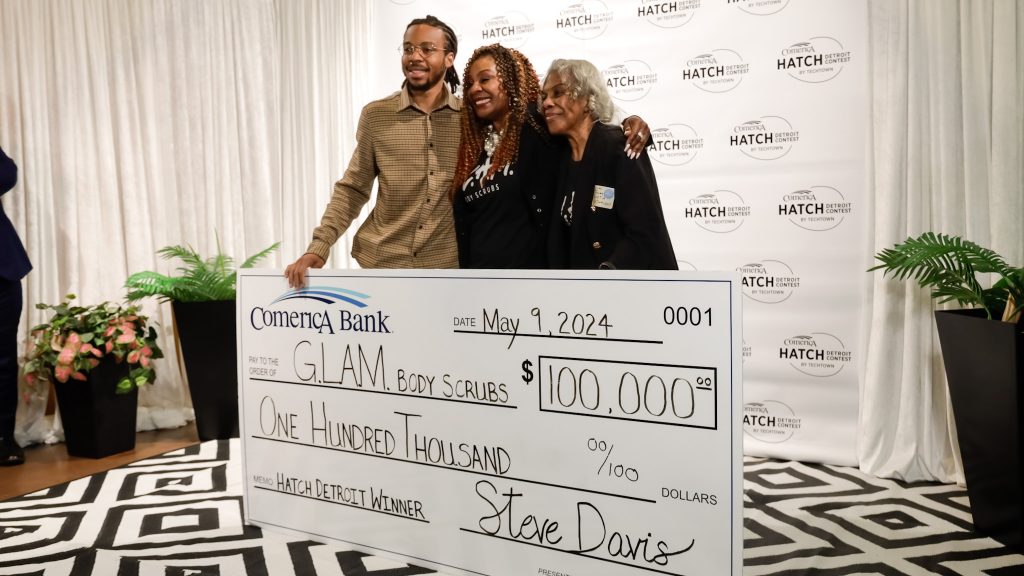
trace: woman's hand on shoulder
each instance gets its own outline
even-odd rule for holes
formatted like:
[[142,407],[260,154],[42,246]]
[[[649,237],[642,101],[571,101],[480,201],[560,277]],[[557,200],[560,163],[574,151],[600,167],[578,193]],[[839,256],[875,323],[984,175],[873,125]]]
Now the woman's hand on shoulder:
[[648,124],[640,117],[635,115],[631,115],[624,120],[622,124],[623,131],[626,137],[626,146],[624,150],[629,158],[634,160],[639,157],[650,138],[650,130]]

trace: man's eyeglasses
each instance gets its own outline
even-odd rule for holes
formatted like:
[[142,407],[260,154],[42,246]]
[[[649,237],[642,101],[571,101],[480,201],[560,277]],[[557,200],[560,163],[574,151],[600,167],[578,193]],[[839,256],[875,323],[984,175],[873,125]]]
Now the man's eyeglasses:
[[444,50],[431,43],[423,43],[418,45],[410,43],[406,43],[399,47],[399,51],[404,55],[411,56],[417,52],[419,52],[424,58],[428,58],[439,51]]

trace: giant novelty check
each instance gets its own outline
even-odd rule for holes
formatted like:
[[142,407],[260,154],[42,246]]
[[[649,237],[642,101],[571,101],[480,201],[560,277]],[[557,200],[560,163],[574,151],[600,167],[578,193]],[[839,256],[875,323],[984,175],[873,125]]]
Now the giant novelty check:
[[455,574],[502,576],[742,575],[740,287],[734,274],[661,272],[316,271],[303,291],[289,291],[280,271],[250,270],[241,272],[238,295],[240,400],[245,514],[249,523],[325,540]]

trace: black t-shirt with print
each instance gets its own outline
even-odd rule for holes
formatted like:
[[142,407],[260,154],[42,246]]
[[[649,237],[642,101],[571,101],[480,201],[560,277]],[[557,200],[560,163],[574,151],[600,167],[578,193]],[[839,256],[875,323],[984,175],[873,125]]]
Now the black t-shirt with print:
[[496,171],[490,179],[480,182],[490,166],[491,159],[484,151],[477,166],[464,183],[457,200],[463,203],[472,225],[469,230],[469,268],[500,268],[523,269],[544,267],[543,252],[540,248],[541,236],[529,219],[528,209],[521,193],[522,180],[515,162]]

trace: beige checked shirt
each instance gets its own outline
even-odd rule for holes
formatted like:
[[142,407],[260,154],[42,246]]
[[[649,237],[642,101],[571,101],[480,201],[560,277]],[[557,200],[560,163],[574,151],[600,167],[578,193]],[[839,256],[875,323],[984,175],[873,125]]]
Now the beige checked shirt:
[[458,268],[458,258],[451,205],[446,196],[454,174],[460,138],[459,113],[462,103],[445,88],[445,101],[428,114],[413,105],[405,89],[366,105],[361,112],[356,134],[357,146],[343,177],[335,184],[332,196],[307,251],[326,260],[331,248],[369,199],[374,179],[378,178],[378,196],[370,214],[354,236],[352,254],[362,268]]

